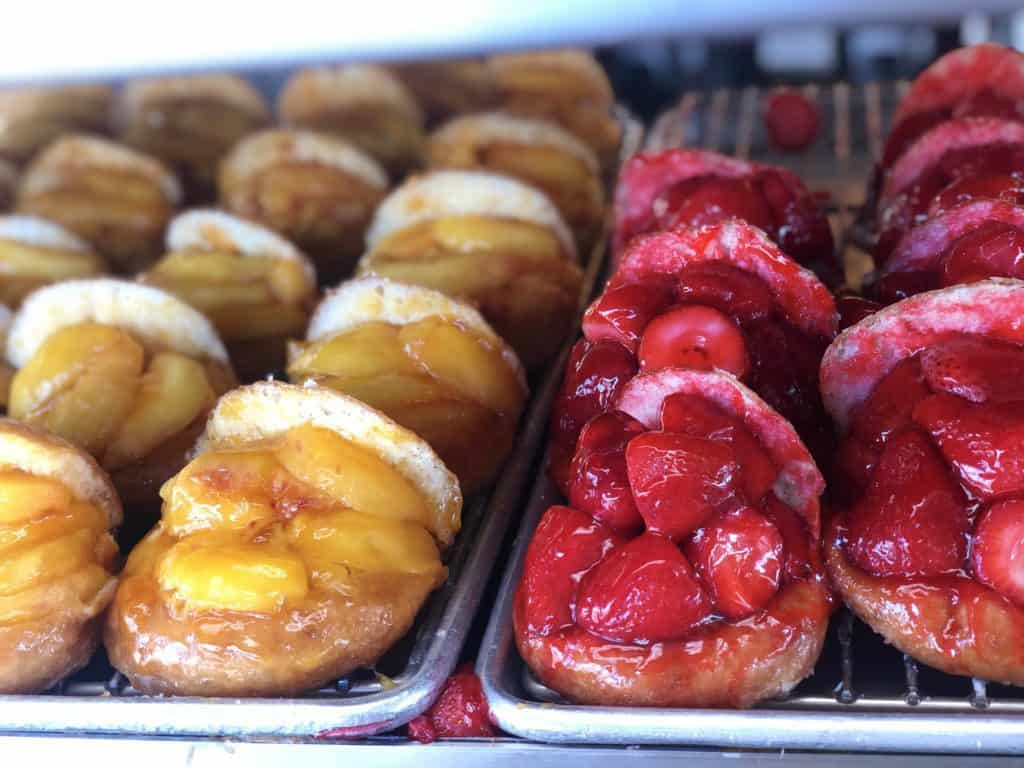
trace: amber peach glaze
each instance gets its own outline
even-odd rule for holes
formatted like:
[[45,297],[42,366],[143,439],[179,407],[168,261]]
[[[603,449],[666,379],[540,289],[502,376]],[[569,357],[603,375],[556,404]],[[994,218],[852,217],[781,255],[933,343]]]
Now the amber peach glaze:
[[9,413],[13,418],[52,431],[89,451],[111,473],[124,501],[140,502],[154,500],[160,484],[180,468],[218,394],[230,388],[236,382],[225,351],[212,326],[202,315],[171,295],[154,288],[106,279],[61,282],[31,294],[13,319],[7,345],[7,359],[17,370],[10,388]]
[[160,161],[113,142],[84,135],[68,135],[59,139],[38,155],[22,176],[18,189],[16,207],[17,212],[35,215],[55,221],[88,242],[107,259],[114,270],[124,273],[137,271],[159,255],[163,230],[181,199],[181,187],[175,176]]
[[844,498],[825,537],[826,560],[833,582],[853,611],[899,649],[943,671],[1024,685],[1024,595],[1019,563],[1014,558],[1024,517],[1019,506],[1021,447],[1019,440],[1024,362],[1024,339],[1019,320],[1024,303],[1024,281],[996,279],[920,294],[868,317],[839,336],[824,356],[821,373],[823,400],[844,435],[837,464]]
[[0,422],[0,693],[36,693],[85,665],[99,643],[101,616],[113,597],[119,557],[117,546],[109,531],[121,522],[121,506],[110,480],[91,457],[60,438],[3,418]]
[[576,508],[552,506],[541,520],[527,553],[513,616],[517,646],[525,661],[544,683],[577,702],[606,705],[692,706],[745,706],[788,691],[810,672],[821,650],[831,605],[817,550],[820,496],[825,482],[790,424],[731,376],[718,372],[668,369],[634,378],[618,397],[617,410],[595,418],[582,433],[573,468],[584,488],[569,491]]
[[305,329],[316,292],[315,272],[310,261],[289,242],[275,233],[255,224],[212,209],[196,209],[180,215],[171,222],[166,237],[167,253],[148,271],[139,277],[140,281],[167,290],[201,311],[211,320],[227,347],[235,369],[243,380],[253,380],[284,369],[286,340],[301,335]]
[[195,695],[240,696],[297,694],[329,682],[359,666],[369,666],[407,631],[424,600],[446,577],[439,550],[451,542],[460,524],[461,498],[457,482],[424,442],[374,410],[329,389],[263,382],[229,392],[220,400],[198,445],[196,458],[163,487],[163,520],[131,554],[107,620],[105,642],[113,664],[144,692]]
[[63,280],[94,276],[107,272],[105,262],[89,245],[57,224],[34,216],[22,215],[0,216],[0,302],[16,309],[29,293],[45,285]]
[[515,350],[529,370],[553,358],[564,341],[577,306],[582,274],[571,233],[552,204],[541,192],[509,178],[487,173],[467,171],[437,171],[409,180],[385,200],[378,209],[367,236],[368,251],[359,262],[357,274],[383,277],[434,289],[476,305],[484,317]]
[[292,346],[288,375],[293,382],[312,380],[352,396],[380,410],[430,443],[445,463],[459,478],[464,494],[475,493],[492,480],[511,449],[527,392],[524,373],[514,353],[472,308],[429,289],[397,284],[378,278],[362,278],[344,283],[322,300],[312,319],[306,342]]

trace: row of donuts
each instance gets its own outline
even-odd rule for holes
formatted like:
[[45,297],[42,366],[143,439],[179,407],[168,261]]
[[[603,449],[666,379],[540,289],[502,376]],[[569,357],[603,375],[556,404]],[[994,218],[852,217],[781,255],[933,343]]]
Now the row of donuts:
[[[553,126],[499,117],[495,131],[456,132],[451,152],[469,152],[486,171],[437,171],[409,180],[381,203],[351,236],[358,244],[369,229],[359,277],[341,284],[316,303],[317,265],[268,218],[200,208],[173,216],[178,182],[159,162],[102,139],[75,136],[58,139],[30,162],[19,183],[16,215],[0,218],[0,262],[13,265],[0,282],[15,310],[7,332],[8,419],[0,428],[0,691],[40,691],[88,662],[102,632],[110,660],[142,691],[199,695],[285,695],[314,688],[375,660],[406,632],[427,596],[447,576],[442,557],[460,527],[462,496],[487,486],[510,450],[527,394],[526,376],[514,346],[533,369],[550,359],[574,318],[581,278],[576,238],[544,191],[490,170],[532,166],[549,178],[575,160],[600,193],[600,167],[590,151],[566,135],[546,143]],[[350,145],[313,132],[283,130],[257,134],[239,143],[220,167],[233,191],[301,218],[310,226],[361,207],[350,179],[372,161]],[[119,577],[114,528],[144,533],[159,500],[161,519],[133,549]],[[269,381],[238,388],[236,371],[252,379],[283,369],[298,386]],[[102,277],[108,262],[124,273],[148,266],[133,282]],[[147,252],[143,241],[165,234],[164,246]]]

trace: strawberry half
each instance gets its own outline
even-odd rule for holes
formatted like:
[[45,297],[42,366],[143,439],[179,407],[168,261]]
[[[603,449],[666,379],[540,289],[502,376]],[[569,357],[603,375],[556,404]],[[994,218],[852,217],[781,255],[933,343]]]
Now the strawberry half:
[[742,507],[716,516],[710,524],[698,530],[685,545],[685,552],[713,599],[716,613],[731,619],[741,619],[754,613],[764,607],[778,591],[781,576],[784,549],[783,540],[776,526],[758,511],[750,507]]
[[619,410],[596,416],[584,428],[580,435],[576,454],[572,461],[568,486],[568,496],[570,505],[600,520],[619,532],[627,533],[639,530],[643,522],[632,495],[628,480],[625,455],[625,448],[630,439],[645,431],[640,423]]
[[723,442],[664,432],[647,432],[632,439],[626,449],[627,474],[637,506],[649,530],[680,540],[704,523],[718,507],[735,496],[740,469],[732,447]]
[[553,506],[546,511],[536,529],[525,556],[522,576],[515,601],[515,625],[533,636],[545,636],[572,625],[572,611],[580,574],[593,566],[612,548],[623,540],[609,528],[580,511],[564,506]]
[[705,370],[722,369],[738,377],[744,376],[750,367],[743,333],[729,317],[716,309],[699,305],[686,305],[669,311],[652,320],[645,329],[639,346],[638,357],[642,369],[646,372],[672,367],[692,368]]
[[975,405],[948,394],[939,394],[922,401],[914,411],[914,419],[934,437],[947,461],[952,465],[962,483],[979,499],[986,501],[995,497],[1024,490],[1024,402]]
[[616,548],[584,576],[580,584],[576,615],[578,625],[593,634],[614,642],[651,643],[681,639],[710,615],[710,603],[691,567],[681,552],[669,539],[654,533],[647,532]]
[[792,509],[770,493],[765,500],[763,515],[775,526],[783,541],[782,570],[787,581],[799,580],[806,577],[820,565],[819,550],[811,537],[802,518]]
[[678,272],[677,295],[681,304],[697,304],[711,307],[743,321],[770,317],[776,310],[775,299],[762,280],[753,274],[728,264],[717,262],[690,264]]
[[929,348],[920,353],[921,369],[926,380],[935,392],[946,392],[974,403],[993,402],[1004,402],[1024,399],[1024,349],[1013,344],[975,337],[961,337]]
[[583,317],[582,326],[585,337],[591,342],[608,341],[619,343],[635,354],[645,327],[655,317],[666,309],[672,301],[671,291],[665,286],[654,283],[644,283],[624,286],[607,290],[589,306]]
[[704,398],[683,394],[675,394],[665,398],[662,405],[661,422],[663,431],[716,440],[721,440],[731,444],[742,470],[741,482],[746,499],[753,504],[772,490],[778,471],[768,454],[744,425]]
[[915,356],[903,360],[879,381],[872,393],[855,411],[852,416],[851,433],[868,445],[877,447],[884,443],[890,434],[911,424],[914,406],[932,393],[926,383],[919,358]]
[[1015,603],[1024,606],[1024,501],[1016,499],[996,503],[987,509],[976,524],[972,554],[975,576],[978,581],[994,589]]
[[877,576],[931,576],[961,569],[965,562],[969,530],[968,517],[963,494],[951,477],[948,469],[927,437],[913,427],[893,434],[883,449],[866,494],[850,511],[845,549],[850,560],[859,567]]

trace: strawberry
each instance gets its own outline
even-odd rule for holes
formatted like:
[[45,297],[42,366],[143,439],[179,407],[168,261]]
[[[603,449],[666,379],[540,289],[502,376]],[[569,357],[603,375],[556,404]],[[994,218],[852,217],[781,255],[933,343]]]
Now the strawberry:
[[836,308],[840,316],[839,330],[843,330],[857,323],[881,309],[882,305],[874,301],[847,290],[843,290],[836,295]]
[[778,471],[768,454],[742,423],[728,415],[714,404],[704,398],[679,393],[666,397],[662,404],[661,421],[663,431],[728,442],[732,446],[742,470],[741,481],[746,499],[752,503],[757,502],[773,487]]
[[851,434],[842,439],[834,456],[834,466],[835,484],[842,495],[849,497],[859,495],[867,487],[874,467],[877,462],[879,453],[878,449],[866,444],[856,436]]
[[636,361],[626,348],[613,342],[591,343],[581,338],[573,347],[562,383],[552,408],[551,432],[553,440],[571,453],[575,450],[576,441],[581,429],[594,416],[607,410],[623,385],[637,373]]
[[618,342],[632,353],[636,353],[644,329],[651,320],[666,309],[672,301],[672,293],[668,287],[654,283],[627,285],[606,291],[588,307],[583,319],[583,334],[590,342],[605,341]]
[[782,572],[788,582],[805,578],[820,562],[818,548],[811,538],[802,518],[791,508],[777,498],[772,493],[766,497],[763,514],[775,527],[779,533],[783,543]]
[[964,203],[979,199],[1001,200],[1018,205],[1024,204],[1024,185],[1021,178],[1014,174],[996,174],[981,176],[970,176],[958,179],[947,185],[929,204],[929,217],[935,217]]
[[639,346],[638,357],[642,369],[646,372],[672,367],[725,370],[740,378],[747,373],[749,363],[744,337],[738,326],[726,315],[716,309],[699,305],[687,305],[669,311],[652,320],[645,329]]
[[1024,349],[1014,344],[970,336],[950,340],[922,351],[919,356],[923,375],[934,392],[946,392],[974,403],[1014,401],[1024,399]]
[[522,575],[515,601],[515,623],[520,629],[533,636],[545,636],[572,625],[572,610],[580,574],[590,568],[602,558],[604,554],[623,540],[612,530],[580,511],[564,506],[552,506],[545,513],[537,527],[526,553]]
[[915,404],[932,394],[925,381],[919,358],[915,356],[903,360],[878,382],[870,396],[856,408],[852,415],[851,433],[868,446],[881,446],[890,434],[912,423],[912,414]]
[[1015,499],[995,503],[985,511],[976,524],[972,556],[975,576],[978,581],[990,587],[1019,605],[1024,606],[1024,500]]
[[790,88],[780,87],[772,90],[765,99],[762,110],[762,117],[769,137],[773,145],[780,150],[795,152],[804,151],[813,144],[820,132],[820,117],[817,106],[800,91]]
[[627,474],[636,504],[648,529],[678,540],[683,538],[702,524],[719,507],[734,498],[740,468],[731,446],[723,442],[664,432],[647,432],[632,439],[626,449]]
[[710,603],[691,567],[678,548],[668,539],[655,533],[647,532],[614,549],[595,567],[584,576],[580,584],[576,615],[578,625],[593,634],[614,642],[654,643],[681,639],[709,616]]
[[729,619],[742,619],[763,608],[778,591],[784,555],[783,538],[774,524],[752,507],[741,507],[716,516],[707,526],[697,530],[685,546],[685,552],[714,601],[715,612]]
[[914,411],[914,419],[933,436],[946,459],[953,467],[962,483],[978,498],[986,501],[995,497],[1024,490],[1024,402],[972,404],[948,394],[939,394],[922,401]]
[[756,275],[728,264],[717,262],[705,262],[688,265],[677,273],[677,294],[681,304],[698,304],[711,307],[742,321],[769,317],[776,311],[776,303],[772,294],[761,280]]
[[962,569],[966,554],[969,528],[964,496],[929,439],[914,427],[892,434],[883,449],[864,497],[850,510],[845,551],[853,563],[876,576],[930,576]]
[[742,219],[751,224],[765,230],[770,230],[774,224],[771,210],[750,178],[734,178],[707,176],[698,176],[676,184],[661,194],[653,203],[657,229],[662,231],[697,227],[719,223],[730,218]]
[[409,738],[422,743],[431,743],[439,738],[485,738],[497,735],[497,731],[491,723],[488,704],[483,692],[481,681],[474,672],[472,664],[463,662],[447,680],[438,698],[425,713],[413,719],[407,726]]
[[598,519],[617,531],[625,533],[639,530],[644,523],[635,504],[628,480],[624,448],[631,438],[643,432],[644,428],[640,423],[620,411],[612,411],[593,418],[584,428],[580,435],[576,454],[572,461],[568,486],[568,496],[570,505]]

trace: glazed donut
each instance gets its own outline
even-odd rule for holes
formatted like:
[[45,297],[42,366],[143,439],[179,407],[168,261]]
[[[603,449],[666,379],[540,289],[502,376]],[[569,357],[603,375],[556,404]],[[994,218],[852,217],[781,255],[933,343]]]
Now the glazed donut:
[[791,425],[734,377],[720,372],[668,369],[632,378],[618,397],[615,410],[592,419],[581,435],[571,469],[570,507],[555,506],[546,511],[528,548],[514,606],[514,632],[520,654],[540,681],[572,700],[588,704],[666,706],[745,706],[785,693],[811,672],[821,650],[830,612],[830,599],[818,553],[822,476]]
[[822,399],[843,435],[838,454],[837,508],[825,537],[825,558],[835,587],[856,614],[900,650],[943,671],[1024,685],[1024,648],[1019,639],[1024,627],[1024,572],[1014,556],[1024,525],[1024,510],[1017,495],[1024,489],[1024,462],[1018,436],[1024,427],[1024,333],[1019,320],[1024,307],[1024,282],[997,278],[916,295],[866,318],[841,334],[825,354],[821,367]]

